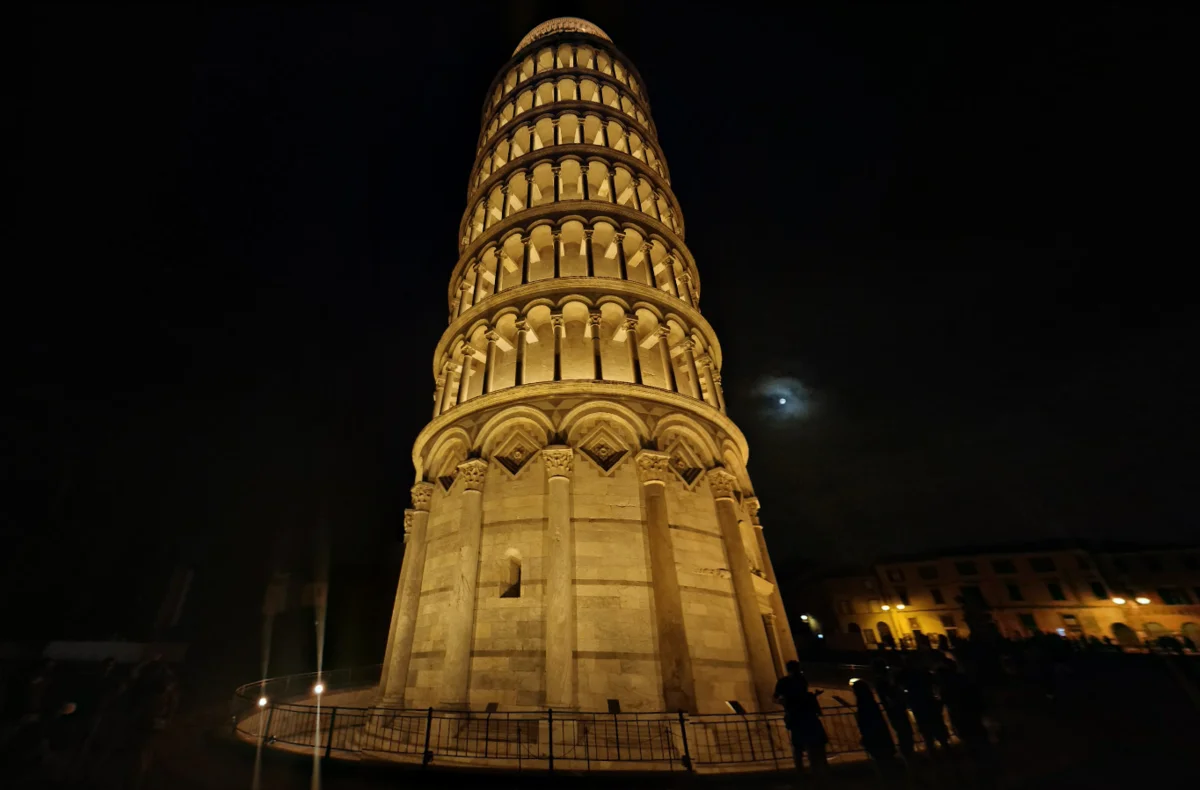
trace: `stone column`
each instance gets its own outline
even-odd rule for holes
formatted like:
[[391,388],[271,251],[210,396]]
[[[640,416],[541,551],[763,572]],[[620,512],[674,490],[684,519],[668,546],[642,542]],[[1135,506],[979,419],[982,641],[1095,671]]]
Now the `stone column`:
[[457,391],[453,381],[454,365],[451,361],[446,364],[445,385],[443,395],[443,400],[441,412],[444,413],[454,406]]
[[741,538],[734,492],[737,478],[723,469],[718,468],[708,471],[708,482],[716,502],[717,514],[726,551],[736,599],[742,623],[744,639],[760,711],[769,710],[774,704],[772,699],[777,678],[753,582],[750,564]]
[[553,277],[556,279],[561,277],[561,260],[562,232],[555,229],[552,233],[552,241],[554,258],[553,259]]
[[515,321],[515,327],[517,331],[517,354],[515,362],[515,385],[520,385],[524,383],[525,379],[525,364],[527,337],[529,326],[527,322],[523,320]]
[[691,273],[684,271],[680,278],[683,284],[680,295],[685,297],[685,301],[690,305],[694,307],[697,305],[691,284]]
[[468,312],[473,305],[471,298],[470,298],[473,290],[472,286],[464,279],[460,286],[461,296],[459,300],[459,304],[458,315]]
[[719,408],[719,404],[716,393],[716,387],[712,372],[713,364],[711,357],[706,354],[699,357],[696,361],[698,366],[707,383],[708,396],[705,400],[714,407]]
[[525,284],[529,282],[530,248],[531,242],[531,236],[523,236],[521,240],[523,248],[521,284]]
[[574,557],[573,522],[571,494],[571,480],[573,473],[573,450],[569,447],[547,447],[541,451],[548,478],[548,537],[545,597],[546,627],[546,706],[552,708],[570,708],[576,705],[574,661],[575,632]]
[[500,338],[499,334],[494,330],[487,332],[485,336],[488,342],[487,355],[485,366],[483,389],[484,394],[492,392],[494,388],[494,380],[496,365],[496,354],[497,344]]
[[[526,185],[527,183],[525,209],[532,208],[534,180],[535,180],[533,171],[525,172]],[[530,140],[530,145],[529,150],[532,151],[533,131],[533,125],[531,125]],[[522,282],[526,282],[523,278]]]
[[588,327],[591,335],[593,350],[593,376],[594,380],[603,380],[601,344],[601,326],[602,316],[600,312],[589,312],[589,323]]
[[381,704],[390,707],[403,707],[420,598],[426,554],[426,533],[433,487],[429,482],[419,482],[411,489],[413,508],[405,511],[405,548],[394,610],[393,621],[385,654],[381,687]]
[[441,691],[443,707],[466,708],[469,702],[468,689],[480,553],[482,517],[482,492],[489,463],[481,459],[471,459],[458,466],[463,489],[460,495],[463,499],[456,539],[458,543],[458,560],[449,609],[447,613],[445,651],[442,667]]
[[446,385],[446,377],[443,375],[437,377],[434,397],[433,418],[437,417],[441,411],[443,392]]
[[642,378],[636,331],[638,320],[635,316],[630,315],[625,318],[624,326],[626,333],[626,341],[631,363],[631,370],[634,384],[642,384]]
[[483,297],[482,291],[485,278],[483,277],[484,271],[482,264],[477,263],[473,264],[474,280],[473,303],[478,305]]
[[658,343],[666,388],[670,391],[678,391],[678,387],[675,374],[674,368],[669,351],[668,342],[670,331],[669,327],[665,326],[660,326],[657,331],[659,339]]
[[628,280],[628,275],[626,259],[623,243],[625,237],[625,233],[619,231],[614,234],[614,241],[617,246],[618,274],[620,280]]
[[713,379],[715,385],[718,404],[721,412],[726,412],[726,408],[722,386],[722,380],[719,372],[714,372]]
[[458,398],[458,403],[461,404],[468,400],[470,381],[473,369],[474,348],[464,343],[462,347],[462,370],[460,374]]
[[[594,262],[593,258],[594,254],[592,246],[594,231],[591,227],[584,230],[584,242],[586,250],[586,277],[594,277]],[[587,182],[585,177],[585,192]]]
[[690,387],[692,391],[692,396],[699,400],[702,399],[702,395],[694,352],[695,344],[690,338],[686,338],[679,344],[682,349],[690,379]]
[[760,503],[758,497],[747,497],[746,505],[754,532],[764,577],[775,587],[771,595],[771,606],[775,619],[783,662],[799,659],[791,629],[765,540],[759,517]]
[[565,326],[563,317],[560,311],[551,315],[552,332],[554,339],[553,368],[553,381],[558,381],[562,380],[562,341],[565,330]]
[[667,710],[696,712],[694,681],[684,622],[681,595],[669,522],[665,490],[670,458],[668,454],[642,449],[635,458],[643,487],[646,509],[646,525],[649,550],[664,699]]
[[[509,207],[509,186],[506,182],[501,185],[501,210],[502,218],[506,218]],[[511,149],[511,141],[510,143],[510,151]]]

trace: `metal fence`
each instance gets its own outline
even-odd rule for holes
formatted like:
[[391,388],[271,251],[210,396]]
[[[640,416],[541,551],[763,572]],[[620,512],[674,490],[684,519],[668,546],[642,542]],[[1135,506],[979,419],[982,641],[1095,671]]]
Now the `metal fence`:
[[[468,766],[525,770],[746,771],[791,769],[793,761],[789,737],[780,712],[729,714],[644,713],[592,713],[552,710],[521,712],[414,709],[312,705],[287,699],[310,698],[317,683],[324,685],[324,694],[377,685],[380,667],[272,679],[243,686],[234,695],[233,731],[241,738],[279,748],[323,752],[325,756],[365,756],[423,765]],[[863,756],[853,708],[825,709],[823,720],[829,739],[827,754],[834,758],[855,758]]]

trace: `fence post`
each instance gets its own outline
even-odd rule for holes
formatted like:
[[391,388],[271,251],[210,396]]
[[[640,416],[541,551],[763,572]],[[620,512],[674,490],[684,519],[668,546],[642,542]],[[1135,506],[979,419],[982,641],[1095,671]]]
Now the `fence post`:
[[334,726],[337,709],[337,707],[330,708],[330,720],[328,724],[327,744],[326,745],[325,756],[327,760],[331,753],[334,735]]
[[548,709],[548,748],[549,770],[552,774],[554,770],[554,757],[553,750],[554,746],[553,729],[553,713],[552,709]]
[[422,758],[422,765],[426,766],[432,761],[433,755],[429,748],[432,724],[433,712],[432,706],[427,709],[426,730],[424,744],[424,750]]
[[693,770],[692,761],[690,757],[690,753],[687,735],[685,715],[683,710],[678,710],[678,717],[681,733],[682,743],[684,754],[682,758],[682,764],[689,772]]

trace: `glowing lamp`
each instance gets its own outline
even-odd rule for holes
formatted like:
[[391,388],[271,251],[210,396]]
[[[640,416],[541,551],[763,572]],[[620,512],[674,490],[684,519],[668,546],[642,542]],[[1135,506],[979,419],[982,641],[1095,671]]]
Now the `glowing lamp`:
[[1151,602],[1149,598],[1142,596],[1138,596],[1140,597],[1135,598],[1135,602],[1140,605],[1149,605]]
[[898,604],[896,608],[899,610],[903,610],[906,608],[904,604]]
[[890,605],[885,604],[881,606],[882,611],[888,611],[891,609]]
[[268,703],[267,697],[259,697],[258,704],[259,707],[265,707]]
[[318,695],[322,694],[324,690],[323,684],[319,683],[313,687],[313,692]]
[[848,685],[852,686],[856,683],[859,682],[860,678],[850,678],[848,684]]
[[808,621],[810,617],[806,614],[802,614],[800,619],[803,621]]
[[1111,599],[1113,603],[1119,605],[1123,605],[1126,603],[1126,599],[1119,597],[1115,597]]

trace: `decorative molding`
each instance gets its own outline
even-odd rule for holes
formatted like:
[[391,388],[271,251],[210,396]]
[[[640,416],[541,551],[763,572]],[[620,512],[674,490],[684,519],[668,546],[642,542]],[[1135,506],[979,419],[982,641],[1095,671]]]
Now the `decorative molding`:
[[708,475],[709,485],[715,500],[728,499],[736,502],[735,494],[737,479],[733,474],[720,467],[709,470]]
[[573,474],[574,451],[569,447],[545,447],[541,453],[547,474],[549,478],[560,477],[571,479]]
[[615,432],[610,429],[606,421],[601,420],[598,424],[578,445],[579,450],[605,474],[611,474],[622,459],[628,455],[628,449]]
[[538,451],[542,445],[521,428],[515,428],[492,454],[492,458],[498,462],[514,479]]
[[405,509],[404,514],[404,522],[403,526],[404,532],[404,542],[407,543],[414,527],[415,516],[418,511],[411,509]]
[[692,449],[688,443],[680,439],[675,442],[668,448],[667,452],[670,457],[670,467],[689,490],[694,489],[704,471],[704,464],[699,455]]
[[667,473],[670,467],[670,458],[668,454],[650,450],[642,450],[635,457],[638,468],[639,476],[643,484],[656,483],[661,483],[665,484]]
[[461,477],[464,481],[465,488],[469,491],[482,491],[485,480],[488,467],[488,461],[481,459],[471,459],[457,466]]
[[414,509],[420,511],[428,511],[430,508],[430,504],[434,489],[431,483],[422,481],[413,485],[411,489],[412,504]]
[[744,502],[746,506],[751,522],[755,526],[761,526],[758,515],[761,508],[760,499],[755,496],[745,497]]

